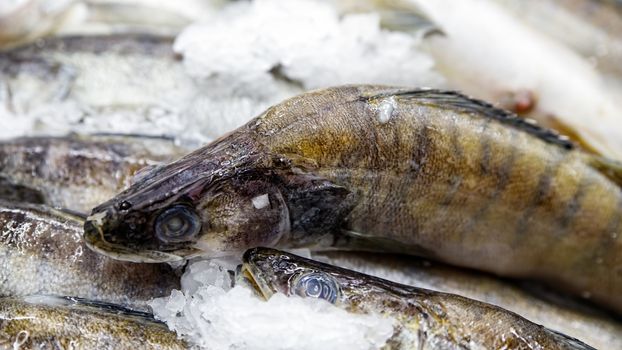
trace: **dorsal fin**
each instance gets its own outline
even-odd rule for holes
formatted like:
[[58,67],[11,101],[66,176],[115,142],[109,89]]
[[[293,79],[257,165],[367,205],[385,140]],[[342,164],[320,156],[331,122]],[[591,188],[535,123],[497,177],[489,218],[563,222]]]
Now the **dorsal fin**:
[[414,99],[419,103],[439,108],[451,109],[459,112],[476,114],[499,121],[499,122],[521,130],[539,138],[546,142],[558,145],[569,150],[576,147],[567,137],[559,135],[556,131],[544,128],[534,123],[519,117],[515,114],[492,105],[481,100],[474,99],[454,91],[431,89],[397,89],[366,97],[366,100],[389,97],[394,96],[403,98]]

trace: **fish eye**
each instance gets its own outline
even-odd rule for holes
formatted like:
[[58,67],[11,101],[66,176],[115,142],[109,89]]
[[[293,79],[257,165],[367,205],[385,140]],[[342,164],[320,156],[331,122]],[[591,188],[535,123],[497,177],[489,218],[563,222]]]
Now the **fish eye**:
[[156,235],[161,241],[169,243],[180,242],[186,241],[197,235],[201,228],[199,216],[191,209],[184,205],[176,205],[167,209],[158,216],[155,223],[155,229]]
[[323,299],[335,304],[339,291],[336,281],[329,275],[322,273],[313,273],[306,274],[297,279],[294,286],[295,292],[298,296]]

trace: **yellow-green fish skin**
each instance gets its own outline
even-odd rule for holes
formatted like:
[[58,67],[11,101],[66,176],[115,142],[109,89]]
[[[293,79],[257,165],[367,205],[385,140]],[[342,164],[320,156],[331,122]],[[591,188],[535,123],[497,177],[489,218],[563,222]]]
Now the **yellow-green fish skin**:
[[65,298],[41,296],[31,296],[23,298],[0,298],[0,349],[20,349],[24,350],[37,349],[151,349],[168,350],[189,348],[185,342],[178,339],[175,333],[167,329],[165,325],[154,320],[150,315],[122,309],[111,304],[105,305],[99,304],[91,305],[88,301]]
[[[95,208],[85,226],[85,239],[92,248],[126,260],[155,261],[179,259],[199,254],[211,256],[235,254],[253,246],[361,249],[414,254],[510,277],[539,279],[564,290],[592,299],[619,313],[622,309],[622,193],[619,186],[622,166],[587,154],[562,137],[524,121],[510,113],[454,92],[424,89],[410,89],[363,85],[330,88],[306,93],[280,103],[232,133],[153,172],[117,196]],[[157,234],[156,223],[167,209],[182,210],[193,218],[191,235],[175,237],[169,243]]]

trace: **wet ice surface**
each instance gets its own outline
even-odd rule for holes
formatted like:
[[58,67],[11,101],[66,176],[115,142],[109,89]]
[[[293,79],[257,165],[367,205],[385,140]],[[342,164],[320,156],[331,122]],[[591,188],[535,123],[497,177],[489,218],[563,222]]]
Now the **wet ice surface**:
[[170,297],[155,299],[150,304],[157,318],[166,322],[169,327],[191,343],[207,349],[264,349],[268,350],[289,349],[379,349],[393,333],[393,320],[377,315],[361,315],[351,314],[323,300],[294,297],[288,297],[282,294],[276,294],[266,301],[257,297],[251,287],[241,284],[231,287],[231,280],[227,268],[231,267],[231,263],[213,260],[192,262],[182,278],[182,291],[174,290]]

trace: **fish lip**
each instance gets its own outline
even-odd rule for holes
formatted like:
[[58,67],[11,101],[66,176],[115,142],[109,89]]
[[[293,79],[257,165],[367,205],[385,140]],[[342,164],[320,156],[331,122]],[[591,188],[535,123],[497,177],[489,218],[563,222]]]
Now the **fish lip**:
[[84,241],[87,247],[99,254],[118,260],[139,263],[160,263],[175,262],[184,260],[184,258],[175,254],[165,252],[148,250],[142,251],[133,250],[125,247],[104,243],[99,241],[95,242]]
[[242,276],[247,282],[254,290],[256,294],[262,297],[266,300],[269,300],[276,292],[270,287],[265,283],[265,279],[261,278],[261,271],[257,269],[248,261],[244,261],[242,265],[241,272]]
[[88,248],[97,253],[118,260],[139,263],[159,263],[176,262],[185,259],[181,256],[165,252],[150,250],[136,250],[119,245],[112,244],[105,241],[103,237],[102,226],[102,221],[107,213],[105,212],[97,212],[86,219],[84,226],[83,240]]
[[140,263],[155,263],[176,262],[184,259],[183,257],[170,253],[149,250],[139,251],[106,242],[101,238],[102,234],[101,227],[90,221],[86,221],[83,235],[84,243],[88,248],[97,253],[117,260]]

